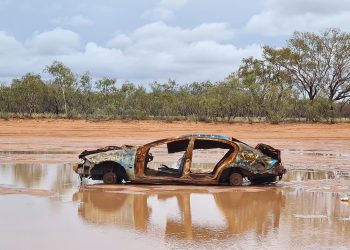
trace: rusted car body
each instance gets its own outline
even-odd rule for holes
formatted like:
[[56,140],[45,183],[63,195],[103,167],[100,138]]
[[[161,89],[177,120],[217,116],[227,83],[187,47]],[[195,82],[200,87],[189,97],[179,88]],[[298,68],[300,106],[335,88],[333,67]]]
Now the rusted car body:
[[243,178],[247,178],[253,183],[266,183],[276,181],[277,176],[280,180],[285,172],[281,162],[280,151],[265,144],[259,144],[254,148],[236,139],[227,136],[206,134],[192,134],[178,137],[159,140],[140,146],[111,146],[95,150],[81,152],[79,156],[81,162],[73,167],[81,178],[90,178],[94,180],[103,180],[105,184],[124,183],[177,184],[189,184],[210,185],[227,184],[238,186],[242,184]]

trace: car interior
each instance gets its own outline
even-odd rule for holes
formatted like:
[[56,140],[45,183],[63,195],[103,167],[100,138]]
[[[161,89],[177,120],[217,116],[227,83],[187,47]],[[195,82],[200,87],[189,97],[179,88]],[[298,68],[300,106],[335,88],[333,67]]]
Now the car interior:
[[178,140],[162,144],[156,145],[150,148],[147,156],[145,162],[145,174],[147,175],[160,176],[164,176],[181,177],[183,169],[185,162],[187,148],[189,143],[189,139],[185,139],[183,140]]
[[[153,176],[162,176],[181,177],[185,163],[186,155],[189,142],[189,139],[184,139],[156,145],[150,148],[147,156],[145,160],[145,174]],[[218,141],[202,139],[196,139],[194,144],[190,174],[195,175],[206,175],[215,173],[216,169],[224,163],[224,161],[234,153],[234,148],[232,145]]]

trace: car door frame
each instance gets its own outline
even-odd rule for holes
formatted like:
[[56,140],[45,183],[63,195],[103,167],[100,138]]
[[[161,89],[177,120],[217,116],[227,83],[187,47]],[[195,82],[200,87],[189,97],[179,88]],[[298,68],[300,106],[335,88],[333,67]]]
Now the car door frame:
[[[172,183],[189,183],[188,176],[184,175],[185,169],[189,169],[190,160],[189,151],[190,146],[192,141],[192,137],[175,137],[177,138],[172,138],[155,141],[144,145],[139,147],[136,153],[135,173],[135,177],[133,182],[138,183],[166,184],[167,183],[171,184]],[[159,176],[147,175],[145,174],[146,160],[148,153],[151,148],[159,145],[166,144],[176,141],[183,141],[188,140],[189,142],[186,149],[185,154],[184,166],[180,177],[166,176]]]
[[[239,151],[239,147],[235,142],[223,139],[217,138],[197,137],[193,137],[189,145],[189,156],[190,156],[188,165],[184,165],[188,168],[184,169],[183,173],[185,173],[187,179],[191,179],[192,181],[197,183],[200,184],[218,184],[221,174],[225,169],[229,168],[232,162],[234,162]],[[224,143],[230,145],[234,150],[234,152],[225,160],[218,167],[214,167],[213,171],[212,173],[202,174],[191,173],[192,162],[192,158],[193,154],[195,140],[201,140],[214,141]]]

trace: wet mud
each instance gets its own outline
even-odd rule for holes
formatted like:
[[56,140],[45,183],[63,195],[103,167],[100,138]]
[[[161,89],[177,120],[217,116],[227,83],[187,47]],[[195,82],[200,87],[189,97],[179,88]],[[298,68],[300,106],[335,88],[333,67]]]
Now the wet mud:
[[[148,248],[159,249],[347,249],[350,244],[350,203],[340,199],[350,195],[350,125],[343,124],[332,127],[308,125],[284,125],[278,126],[256,125],[226,125],[183,123],[173,123],[160,126],[146,122],[137,123],[109,122],[104,123],[55,121],[0,121],[0,249],[90,249],[113,248],[140,249]],[[155,139],[197,131],[232,135],[253,145],[264,142],[282,150],[282,159],[288,171],[283,180],[275,184],[252,186],[247,180],[242,187],[216,186],[140,185],[105,185],[88,179],[81,185],[79,178],[71,169],[81,151],[108,145],[141,144]]]

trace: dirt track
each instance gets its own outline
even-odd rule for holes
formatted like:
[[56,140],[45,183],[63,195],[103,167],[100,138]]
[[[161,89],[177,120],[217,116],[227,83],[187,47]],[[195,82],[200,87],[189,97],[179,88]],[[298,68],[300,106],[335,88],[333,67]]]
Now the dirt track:
[[[101,121],[97,122],[80,120],[0,120],[0,151],[17,154],[15,160],[20,163],[22,154],[26,162],[44,159],[36,159],[36,152],[46,152],[52,155],[44,160],[50,162],[65,162],[70,163],[76,160],[76,154],[85,149],[91,149],[108,145],[133,144],[142,144],[157,139],[193,133],[208,133],[229,135],[246,142],[253,146],[260,142],[267,143],[282,150],[282,158],[286,166],[290,168],[308,168],[325,169],[329,168],[350,169],[350,124],[338,124],[334,125],[320,124],[285,124],[281,125],[259,124],[235,124],[213,123],[178,122],[169,123],[157,121]],[[32,152],[29,157],[25,152]],[[7,157],[4,161],[12,159]]]

